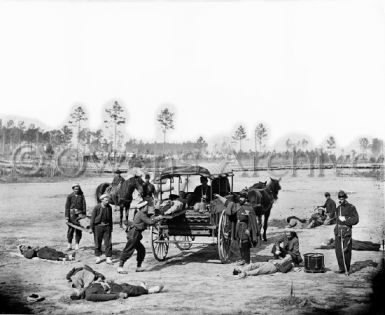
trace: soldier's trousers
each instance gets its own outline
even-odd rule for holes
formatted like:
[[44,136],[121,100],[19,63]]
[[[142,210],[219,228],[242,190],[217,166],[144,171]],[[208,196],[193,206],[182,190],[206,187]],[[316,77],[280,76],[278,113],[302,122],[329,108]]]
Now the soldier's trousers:
[[72,243],[73,237],[75,233],[75,241],[78,245],[79,244],[82,237],[82,231],[78,229],[76,229],[70,226],[68,226],[67,237],[68,243]]
[[145,248],[141,242],[140,242],[142,238],[142,232],[135,229],[136,228],[131,228],[127,233],[127,241],[126,245],[121,254],[119,265],[121,267],[123,267],[124,263],[132,256],[135,250],[137,251],[137,267],[141,267],[141,265],[145,257]]
[[94,233],[95,255],[97,256],[101,256],[102,254],[101,248],[102,246],[102,242],[104,239],[105,252],[105,256],[107,257],[111,257],[112,255],[112,250],[111,233],[112,235],[111,227],[108,225],[103,225],[102,224],[95,226]]
[[244,260],[248,265],[250,262],[250,251],[251,245],[249,241],[245,242],[241,242],[240,245],[240,249],[241,259]]
[[[351,258],[352,250],[352,237],[350,236],[345,236],[343,240],[343,249],[345,260],[346,268],[348,272],[350,269]],[[341,236],[335,236],[335,251],[340,272],[341,271],[345,271],[344,260],[342,252]]]

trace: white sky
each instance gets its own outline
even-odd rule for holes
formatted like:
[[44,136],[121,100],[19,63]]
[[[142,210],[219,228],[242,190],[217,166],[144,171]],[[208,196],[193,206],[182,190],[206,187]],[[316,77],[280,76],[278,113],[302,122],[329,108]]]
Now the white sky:
[[270,145],[289,133],[306,134],[316,145],[332,134],[340,145],[347,145],[360,135],[384,137],[385,131],[383,109],[385,102],[385,1],[223,1],[183,1],[147,1],[143,2],[107,1],[0,1],[0,115],[19,115],[39,120],[50,128],[56,128],[65,122],[74,105],[83,105],[88,112],[91,128],[102,127],[102,109],[116,99],[127,108],[129,118],[126,130],[129,136],[148,140],[161,139],[155,120],[156,115],[163,104],[170,104],[176,114],[175,131],[170,132],[168,139],[172,141],[195,140],[200,135],[208,139],[231,134],[238,123],[244,123],[250,136],[257,122],[265,122],[271,131]]

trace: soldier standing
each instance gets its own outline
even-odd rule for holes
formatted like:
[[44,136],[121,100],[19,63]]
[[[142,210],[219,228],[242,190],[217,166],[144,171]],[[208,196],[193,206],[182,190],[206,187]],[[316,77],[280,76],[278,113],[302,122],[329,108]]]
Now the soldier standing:
[[344,273],[348,275],[350,270],[350,266],[352,249],[352,226],[357,224],[359,221],[359,217],[357,212],[355,206],[347,202],[346,199],[348,198],[345,192],[341,190],[338,193],[338,198],[340,204],[337,209],[337,220],[334,231],[335,237],[335,250],[338,263],[340,269],[335,273]]
[[111,259],[112,253],[112,246],[111,237],[113,228],[112,213],[112,209],[108,202],[109,198],[107,194],[104,194],[100,197],[101,203],[95,206],[92,213],[90,224],[90,226],[94,234],[95,251],[96,259],[97,264],[101,262],[101,258],[100,257],[102,253],[101,250],[102,241],[104,240],[106,260],[106,264],[113,264]]
[[[86,215],[86,203],[84,195],[79,184],[73,184],[72,187],[73,192],[67,196],[65,207],[65,221],[75,225],[79,225],[77,220],[79,215]],[[75,233],[75,250],[79,250],[79,244],[82,237],[82,231],[79,229],[75,229],[74,227],[68,226],[67,236],[68,246],[68,250],[72,250],[72,240]]]

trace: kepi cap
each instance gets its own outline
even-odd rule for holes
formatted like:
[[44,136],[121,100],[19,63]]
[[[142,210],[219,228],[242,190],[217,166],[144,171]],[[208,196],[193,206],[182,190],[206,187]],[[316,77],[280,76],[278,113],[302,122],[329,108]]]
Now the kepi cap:
[[346,198],[344,199],[348,198],[347,194],[342,190],[341,189],[338,193],[338,198]]

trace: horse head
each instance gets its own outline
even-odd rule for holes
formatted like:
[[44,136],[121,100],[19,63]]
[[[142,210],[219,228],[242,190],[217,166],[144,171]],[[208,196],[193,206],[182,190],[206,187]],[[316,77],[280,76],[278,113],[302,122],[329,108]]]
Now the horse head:
[[270,181],[268,186],[273,194],[274,198],[274,199],[278,199],[278,193],[280,189],[281,191],[281,187],[280,183],[281,179],[280,177],[277,181],[277,179],[274,179],[270,177]]
[[132,180],[132,181],[135,186],[136,189],[140,195],[142,195],[144,190],[143,191],[143,186],[145,183],[141,176],[137,175],[136,175],[130,179]]
[[136,189],[141,196],[143,193],[143,186],[144,182],[141,176],[134,176],[130,178],[129,178],[122,183],[120,188],[119,191],[119,197],[124,200],[132,200],[132,195],[135,189]]

